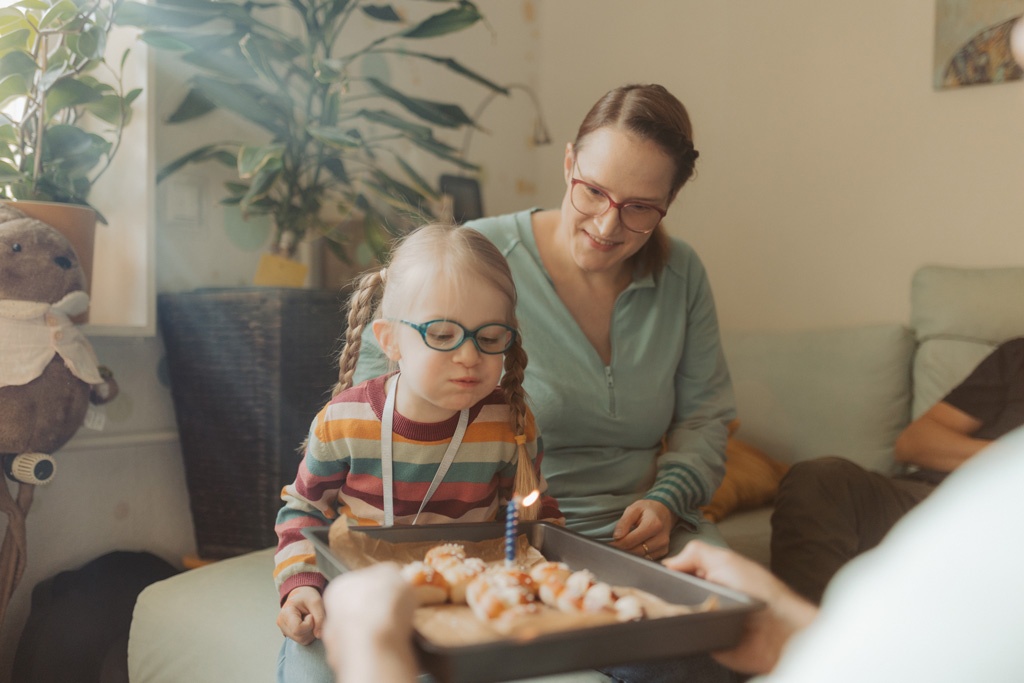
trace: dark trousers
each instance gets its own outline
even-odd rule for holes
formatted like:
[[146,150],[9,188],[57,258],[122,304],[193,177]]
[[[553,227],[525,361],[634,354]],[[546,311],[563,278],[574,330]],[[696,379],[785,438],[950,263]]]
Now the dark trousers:
[[795,591],[817,604],[834,574],[846,563],[861,553],[874,547],[901,518],[935,489],[934,483],[907,478],[896,478],[868,471],[856,464],[838,457],[827,457],[795,464],[781,482],[772,517],[771,570]]

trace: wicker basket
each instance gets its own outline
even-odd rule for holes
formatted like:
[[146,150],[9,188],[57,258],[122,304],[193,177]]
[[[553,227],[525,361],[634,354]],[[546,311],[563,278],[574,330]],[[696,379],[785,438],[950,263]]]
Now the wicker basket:
[[165,346],[199,556],[213,560],[275,545],[274,520],[281,505],[280,490],[294,479],[301,456],[300,447],[316,414],[325,402],[336,379],[336,354],[345,323],[340,295],[334,291],[252,287],[236,289],[215,289],[159,295],[158,319]]

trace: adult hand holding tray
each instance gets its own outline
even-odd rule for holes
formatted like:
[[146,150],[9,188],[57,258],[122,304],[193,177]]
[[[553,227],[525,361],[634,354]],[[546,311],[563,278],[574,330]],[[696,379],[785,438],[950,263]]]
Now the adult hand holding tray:
[[[763,607],[762,603],[750,597],[591,540],[562,527],[545,522],[523,522],[519,529],[520,535],[547,560],[565,562],[572,570],[587,569],[601,582],[641,590],[671,604],[697,607],[712,597],[718,604],[713,610],[658,617],[623,623],[613,623],[467,645],[443,645],[417,631],[416,644],[422,667],[443,683],[485,683],[641,661],[678,657],[732,647],[739,642],[747,614]],[[347,565],[331,547],[328,527],[303,530],[316,548],[318,565],[328,578],[375,560],[393,560],[391,544],[419,544],[418,552],[431,545],[443,543],[496,543],[499,548],[506,527],[499,523],[386,527],[355,527],[347,530],[369,550],[366,558],[348,557]],[[372,557],[375,540],[389,550],[380,557]],[[364,534],[364,540],[353,535]]]

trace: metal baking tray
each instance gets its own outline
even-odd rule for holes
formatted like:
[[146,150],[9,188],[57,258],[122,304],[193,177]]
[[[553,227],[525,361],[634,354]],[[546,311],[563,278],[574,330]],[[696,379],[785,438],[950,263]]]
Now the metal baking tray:
[[[523,522],[518,529],[548,560],[565,562],[573,569],[587,568],[604,583],[639,588],[674,604],[698,605],[711,595],[718,595],[719,607],[713,611],[600,626],[542,635],[527,641],[509,641],[457,647],[441,647],[416,633],[415,640],[422,667],[443,683],[486,683],[636,662],[672,658],[733,647],[740,639],[746,614],[764,607],[760,601],[735,591],[693,577],[589,539],[557,525],[545,522]],[[393,543],[416,542],[476,542],[504,537],[504,523],[479,523],[390,527],[356,527],[349,530]],[[329,579],[349,569],[330,551],[327,526],[302,530],[315,546],[319,568]]]

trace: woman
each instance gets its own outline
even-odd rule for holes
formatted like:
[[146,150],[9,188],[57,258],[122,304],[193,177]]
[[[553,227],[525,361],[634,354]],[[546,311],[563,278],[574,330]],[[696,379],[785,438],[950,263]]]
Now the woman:
[[[593,106],[564,154],[565,191],[560,210],[532,210],[468,223],[493,241],[509,261],[519,293],[517,313],[529,362],[524,383],[546,445],[542,471],[572,530],[652,560],[676,553],[694,536],[722,545],[714,526],[702,522],[698,507],[707,503],[723,476],[727,425],[735,413],[729,374],[720,344],[716,313],[707,275],[696,253],[684,242],[668,237],[661,220],[692,173],[698,154],[693,145],[691,124],[684,106],[661,85],[626,85],[610,91]],[[358,381],[382,372],[383,357],[371,363],[369,344],[355,376]]]

